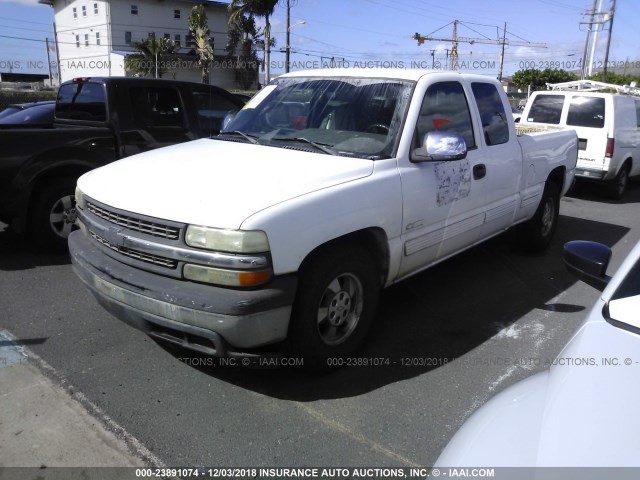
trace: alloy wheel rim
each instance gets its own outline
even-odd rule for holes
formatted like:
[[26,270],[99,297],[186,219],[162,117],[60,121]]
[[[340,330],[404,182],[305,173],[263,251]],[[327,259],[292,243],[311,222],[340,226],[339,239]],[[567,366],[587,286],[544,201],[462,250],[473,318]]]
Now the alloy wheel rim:
[[62,238],[66,239],[74,228],[77,218],[76,206],[74,197],[71,195],[67,195],[57,200],[52,207],[49,216],[49,221],[51,228],[56,235]]
[[317,314],[317,327],[321,340],[326,344],[331,346],[340,344],[347,340],[353,333],[360,319],[363,308],[363,297],[364,291],[361,281],[354,275],[350,273],[343,273],[334,278],[327,286],[321,297]]

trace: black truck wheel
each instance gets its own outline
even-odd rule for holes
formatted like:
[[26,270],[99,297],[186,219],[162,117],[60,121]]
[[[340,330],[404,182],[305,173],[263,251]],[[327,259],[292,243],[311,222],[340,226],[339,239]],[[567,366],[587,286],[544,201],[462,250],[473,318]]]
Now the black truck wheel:
[[615,200],[619,200],[623,197],[628,185],[629,181],[629,173],[630,169],[629,165],[625,163],[620,169],[616,177],[607,184],[607,193],[610,198]]
[[76,180],[70,178],[52,179],[37,192],[34,198],[31,210],[29,235],[39,247],[50,251],[59,252],[66,252],[68,235],[76,228],[76,208],[74,195]]
[[335,252],[326,250],[309,261],[302,269],[287,339],[287,351],[290,355],[304,358],[305,367],[315,370],[322,370],[339,365],[339,360],[351,355],[360,345],[365,337],[374,319],[380,287],[379,278],[375,264],[370,255],[355,248],[345,248]]
[[519,244],[524,250],[532,252],[539,252],[545,249],[550,242],[556,230],[559,216],[560,188],[556,183],[552,182],[546,184],[540,203],[533,217],[528,221],[517,226],[517,235]]

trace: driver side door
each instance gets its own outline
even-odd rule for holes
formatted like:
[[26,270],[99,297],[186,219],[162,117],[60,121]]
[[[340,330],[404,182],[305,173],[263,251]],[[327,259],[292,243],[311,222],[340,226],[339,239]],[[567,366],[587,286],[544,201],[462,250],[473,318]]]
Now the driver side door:
[[415,147],[422,143],[427,133],[433,131],[442,131],[456,133],[464,137],[467,148],[466,158],[454,161],[413,163],[407,160],[399,165],[403,194],[403,221],[401,237],[403,248],[399,277],[406,276],[471,245],[480,240],[483,230],[487,189],[485,160],[482,149],[477,148],[477,141],[469,98],[473,98],[462,83],[455,81],[441,81],[428,87],[424,96],[415,128]]

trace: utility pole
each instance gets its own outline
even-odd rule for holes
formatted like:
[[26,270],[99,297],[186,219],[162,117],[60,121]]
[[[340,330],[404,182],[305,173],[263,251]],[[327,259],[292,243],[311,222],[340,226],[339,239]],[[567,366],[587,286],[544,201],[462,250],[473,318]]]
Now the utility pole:
[[[593,72],[593,66],[595,58],[595,53],[597,45],[597,39],[600,28],[596,28],[594,34],[592,45],[590,58],[588,66],[588,76],[590,77]],[[599,0],[598,10],[597,14],[598,22],[601,22],[601,14],[602,10],[603,0]]]
[[285,73],[289,73],[290,65],[290,6],[290,0],[286,0],[286,41],[285,52],[286,50],[285,57]]
[[504,60],[505,53],[506,37],[506,30],[507,24],[505,21],[504,26],[502,44],[502,48],[500,60],[500,66],[498,78],[499,81],[502,81],[502,77]]
[[606,51],[604,62],[603,77],[603,82],[607,82],[606,81],[608,66],[608,62],[610,47],[612,33],[614,16],[615,10],[615,0],[612,0],[610,14],[610,23]]
[[435,49],[431,49],[433,50],[430,50],[432,58],[432,70],[435,69],[435,54],[436,50]]
[[46,42],[46,47],[48,63],[49,78],[50,82],[50,87],[54,86],[53,85],[52,81],[53,83],[51,64],[50,54],[49,47],[49,40],[47,36],[45,40]]
[[446,54],[446,58],[445,69],[447,69],[449,68],[448,64],[449,58],[449,51],[450,51],[449,49],[445,49]]
[[53,25],[54,39],[56,55],[57,66],[58,84],[58,85],[62,83],[61,78],[61,68],[59,52],[58,38],[55,20],[54,19]]
[[588,26],[585,44],[584,51],[582,59],[581,78],[583,81],[586,77],[587,71],[587,55],[591,37],[592,27],[594,22],[594,18],[597,2],[597,0],[593,0],[593,4],[592,8],[590,12],[590,21],[588,22]]

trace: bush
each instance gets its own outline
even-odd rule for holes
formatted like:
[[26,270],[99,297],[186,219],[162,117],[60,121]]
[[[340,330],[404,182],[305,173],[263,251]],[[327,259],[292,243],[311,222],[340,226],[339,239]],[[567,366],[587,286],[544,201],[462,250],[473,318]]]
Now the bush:
[[4,90],[0,90],[0,111],[5,109],[8,105],[18,103],[24,103],[51,100],[56,100],[57,91],[26,91]]

